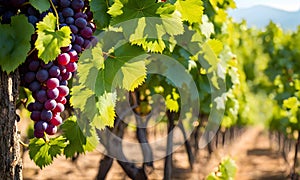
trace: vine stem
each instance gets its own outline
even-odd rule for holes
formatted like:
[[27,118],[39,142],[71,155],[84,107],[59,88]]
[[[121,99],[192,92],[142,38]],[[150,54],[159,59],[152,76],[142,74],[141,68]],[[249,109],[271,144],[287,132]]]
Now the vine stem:
[[50,3],[54,11],[56,18],[56,20],[57,24],[56,22],[57,26],[58,31],[59,29],[59,18],[58,13],[52,1],[53,0],[49,0]]
[[29,146],[30,145],[25,143],[21,140],[19,140],[19,143],[25,147],[28,148]]

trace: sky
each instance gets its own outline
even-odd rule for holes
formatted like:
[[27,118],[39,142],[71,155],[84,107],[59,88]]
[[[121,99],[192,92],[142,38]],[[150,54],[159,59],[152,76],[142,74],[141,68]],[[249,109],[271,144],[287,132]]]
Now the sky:
[[296,11],[300,10],[300,0],[235,0],[236,4],[237,4],[237,8],[245,8],[250,7],[256,5],[265,5],[273,7],[284,10],[289,11]]

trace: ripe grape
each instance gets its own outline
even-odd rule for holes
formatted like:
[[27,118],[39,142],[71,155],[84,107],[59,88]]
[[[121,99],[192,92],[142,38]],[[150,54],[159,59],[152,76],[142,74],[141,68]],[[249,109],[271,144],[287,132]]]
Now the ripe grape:
[[36,72],[38,69],[40,65],[39,61],[36,61],[34,60],[30,62],[28,66],[28,68],[31,72],[32,71]]
[[34,81],[35,79],[36,74],[33,72],[28,72],[26,73],[24,78],[26,83],[30,83]]
[[70,61],[70,55],[67,53],[63,53],[59,55],[57,59],[59,64],[62,65],[67,65]]
[[62,119],[59,114],[58,114],[54,116],[50,121],[51,124],[56,126],[60,126],[58,125],[62,124]]
[[50,77],[58,77],[60,74],[60,68],[59,67],[54,65],[55,66],[53,66],[48,70]]
[[30,118],[34,121],[39,121],[40,120],[41,112],[39,111],[32,111],[31,116],[30,114]]
[[57,103],[54,99],[48,99],[44,104],[44,108],[48,110],[52,110],[56,107]]
[[91,38],[93,33],[92,29],[90,27],[86,27],[80,31],[81,36],[87,39],[87,38]]
[[43,69],[42,69],[38,71],[36,75],[36,79],[40,82],[43,82],[47,80],[49,76],[49,74],[47,70]]
[[58,87],[59,85],[59,80],[56,78],[51,78],[47,80],[47,85],[48,89],[53,89]]
[[62,97],[67,96],[69,93],[69,88],[66,86],[61,85],[57,88],[59,91],[59,96]]
[[34,92],[40,89],[41,86],[39,82],[38,81],[34,81],[30,83],[29,87],[30,91]]
[[80,17],[75,20],[75,25],[78,27],[83,29],[84,28],[87,26],[87,22],[86,19],[85,19],[81,17]]
[[35,95],[35,97],[39,102],[44,103],[46,100],[47,102],[48,97],[47,99],[47,94],[45,90],[42,89],[42,90],[37,91]]
[[48,125],[49,124],[43,121],[39,121],[35,123],[34,126],[35,131],[39,132],[43,132],[47,129]]
[[62,15],[66,18],[74,15],[74,13],[73,9],[72,9],[68,7],[66,9],[65,7],[62,11]]
[[41,120],[49,122],[47,121],[50,121],[52,118],[52,111],[44,109],[45,110],[42,110],[40,115],[41,117],[40,116]]
[[70,72],[75,72],[77,69],[77,64],[75,62],[71,62],[67,64],[66,67],[67,71]]
[[51,124],[50,123],[45,131],[48,135],[54,135],[57,131],[57,127],[55,125]]

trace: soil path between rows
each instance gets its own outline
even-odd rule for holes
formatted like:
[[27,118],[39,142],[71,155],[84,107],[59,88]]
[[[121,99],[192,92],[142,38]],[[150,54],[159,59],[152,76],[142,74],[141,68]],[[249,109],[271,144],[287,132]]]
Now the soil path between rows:
[[[234,142],[227,144],[222,148],[218,149],[209,157],[206,150],[199,150],[196,161],[192,170],[189,167],[187,155],[183,146],[174,153],[173,160],[173,179],[183,179],[200,180],[204,179],[207,174],[215,169],[224,156],[229,156],[235,160],[238,167],[238,170],[235,179],[240,180],[280,180],[287,179],[289,167],[278,151],[270,148],[270,142],[268,138],[268,133],[262,130],[262,128],[254,127],[256,128],[248,128],[241,136],[236,138]],[[57,158],[53,164],[41,170],[29,159],[27,151],[23,157],[24,169],[23,173],[24,179],[36,179],[40,180],[45,179],[65,180],[69,179],[74,180],[84,180],[95,179],[98,171],[99,162],[103,155],[98,151],[79,156],[75,163],[62,157]],[[118,164],[114,161],[112,169],[108,172],[107,180],[125,180],[129,179]],[[164,160],[159,160],[154,163],[155,168],[149,176],[149,179],[163,179],[163,172]]]

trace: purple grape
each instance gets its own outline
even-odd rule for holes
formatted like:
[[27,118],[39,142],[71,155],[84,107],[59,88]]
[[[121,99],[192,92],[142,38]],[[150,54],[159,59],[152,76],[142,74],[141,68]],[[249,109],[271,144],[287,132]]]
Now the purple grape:
[[75,36],[75,43],[81,46],[84,44],[84,40],[80,35],[76,35],[78,36]]
[[57,103],[56,107],[52,110],[54,113],[59,113],[63,112],[65,108],[63,104],[61,103]]
[[34,81],[35,79],[36,74],[33,72],[27,72],[25,75],[24,79],[27,84],[28,82],[28,84]]
[[63,53],[59,55],[58,54],[57,60],[60,65],[65,65],[69,63],[70,61],[70,55],[67,53]]
[[78,60],[78,55],[76,51],[74,50],[69,51],[68,53],[70,56],[70,62],[77,62]]
[[58,66],[60,70],[61,75],[62,74],[67,72],[66,69],[66,67],[62,65],[58,65]]
[[54,65],[55,66],[53,66],[48,70],[50,77],[58,77],[60,75],[60,71],[59,67]]
[[62,52],[68,52],[72,49],[72,45],[70,43],[70,45],[66,47],[62,47],[60,48]]
[[37,81],[32,81],[34,82],[30,83],[29,88],[30,91],[34,92],[40,89],[41,87],[40,83]]
[[65,23],[69,25],[74,24],[74,18],[72,17],[67,17],[69,18],[66,18],[65,22],[67,22]]
[[90,48],[92,46],[91,41],[86,39],[87,40],[84,40],[83,48],[86,49]]
[[47,91],[47,95],[49,99],[56,99],[59,95],[59,90],[56,88],[52,89],[48,89]]
[[71,43],[74,43],[75,39],[75,36],[72,32],[71,37]]
[[43,138],[44,136],[44,132],[42,132],[34,131],[34,136],[37,138]]
[[84,1],[80,0],[73,0],[71,4],[72,8],[76,11],[80,11],[84,6]]
[[67,102],[66,98],[62,96],[63,97],[60,97],[56,98],[56,102],[58,103],[65,104]]
[[65,7],[63,8],[68,7],[71,5],[71,1],[69,0],[60,0],[60,3],[61,7]]
[[49,74],[47,70],[43,69],[42,69],[38,71],[36,75],[36,79],[40,82],[43,82],[47,80],[49,76]]
[[43,108],[43,104],[37,101],[33,103],[33,106],[34,110],[39,111],[41,111]]
[[76,19],[81,17],[82,18],[87,19],[87,15],[85,13],[81,12],[77,12],[76,14],[75,12],[74,18]]
[[72,73],[71,72],[67,72],[63,74],[62,75],[62,80],[70,80],[72,77]]
[[35,110],[34,105],[34,103],[32,102],[27,105],[27,109],[31,112]]
[[57,115],[53,117],[50,121],[51,124],[57,126],[58,126],[63,123],[61,122],[63,121],[59,114],[57,114]]
[[71,62],[67,64],[66,67],[67,71],[70,72],[75,72],[77,69],[77,64],[75,62]]
[[54,135],[57,131],[57,127],[55,125],[51,124],[49,124],[47,129],[44,131],[49,135]]
[[80,17],[75,20],[75,25],[80,28],[82,29],[86,27],[87,26],[87,22],[86,19]]
[[56,107],[57,103],[54,99],[51,99],[47,100],[44,104],[44,108],[48,110],[52,110]]
[[39,121],[35,123],[34,126],[35,131],[40,132],[44,132],[47,128],[48,127],[48,123],[43,121]]
[[38,18],[32,15],[31,15],[29,16],[28,17],[28,22],[32,24],[33,25],[34,25],[38,22]]
[[58,87],[59,85],[59,80],[56,78],[51,78],[49,79],[48,79],[46,84],[49,89],[53,89]]
[[63,85],[59,86],[57,89],[59,90],[59,95],[60,97],[65,96],[67,96],[69,93],[69,88],[66,86],[61,86]]
[[93,13],[90,11],[86,11],[85,13],[87,16],[86,20],[87,18],[87,21],[91,21],[93,18]]
[[39,90],[41,91],[37,91],[35,95],[35,97],[39,102],[44,103],[46,100],[47,102],[48,97],[47,99],[47,94],[45,90]]
[[78,30],[77,26],[73,25],[68,26],[70,27],[71,31],[73,34],[77,34],[79,30]]
[[30,62],[28,66],[28,68],[31,72],[32,71],[36,72],[38,69],[40,65],[39,61],[36,61],[34,60]]
[[93,33],[92,29],[90,27],[86,27],[80,31],[80,34],[83,38],[88,39],[92,37]]
[[39,111],[32,111],[31,116],[30,114],[30,118],[34,121],[39,121],[40,120],[41,112]]
[[40,115],[41,120],[49,122],[47,121],[50,121],[52,118],[52,112],[49,110],[44,110],[46,109],[42,110],[41,114]]
[[66,80],[61,80],[59,85],[67,86],[68,85],[68,81]]
[[82,52],[82,49],[80,45],[76,44],[75,45],[74,43],[73,48],[78,54]]
[[72,9],[68,7],[66,9],[65,7],[62,11],[62,15],[66,18],[67,17],[74,16],[74,12],[73,9]]

